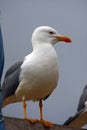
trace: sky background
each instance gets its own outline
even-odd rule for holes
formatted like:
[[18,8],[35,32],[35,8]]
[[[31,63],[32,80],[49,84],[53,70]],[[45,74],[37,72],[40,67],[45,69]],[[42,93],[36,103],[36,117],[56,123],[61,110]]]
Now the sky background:
[[[59,81],[58,86],[55,90],[47,100],[43,102],[43,106],[44,118],[53,122],[54,123],[61,124],[65,122],[69,116],[74,115],[76,111],[79,99],[80,96],[84,87],[87,83],[87,0],[35,0],[0,0],[1,18],[2,31],[3,37],[5,56],[5,63],[3,77],[7,69],[16,62],[23,59],[23,57],[32,52],[31,37],[33,30],[37,27],[42,25],[46,25],[51,26],[56,29],[59,33],[71,37],[72,41],[72,44],[67,44],[63,43],[54,45],[54,47],[58,55],[59,61],[60,73],[60,77]],[[22,105],[21,103],[17,103],[8,106],[3,109],[3,114],[7,116],[22,118],[23,118],[23,110]],[[27,109],[28,117],[37,118],[39,118],[39,109],[38,102],[34,103],[30,101],[28,104]]]

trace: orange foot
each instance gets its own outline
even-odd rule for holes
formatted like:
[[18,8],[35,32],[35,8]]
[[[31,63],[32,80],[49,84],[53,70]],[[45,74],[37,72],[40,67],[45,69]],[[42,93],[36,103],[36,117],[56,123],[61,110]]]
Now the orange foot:
[[35,123],[39,121],[38,119],[26,118],[25,119],[27,120],[31,123]]
[[54,126],[51,122],[41,119],[40,122],[42,123],[47,127],[55,128],[54,127]]

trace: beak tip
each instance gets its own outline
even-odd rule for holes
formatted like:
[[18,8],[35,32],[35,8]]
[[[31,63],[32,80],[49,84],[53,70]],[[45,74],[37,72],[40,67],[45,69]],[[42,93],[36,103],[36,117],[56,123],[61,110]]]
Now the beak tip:
[[69,38],[68,37],[65,41],[65,42],[70,43],[72,43],[72,40]]

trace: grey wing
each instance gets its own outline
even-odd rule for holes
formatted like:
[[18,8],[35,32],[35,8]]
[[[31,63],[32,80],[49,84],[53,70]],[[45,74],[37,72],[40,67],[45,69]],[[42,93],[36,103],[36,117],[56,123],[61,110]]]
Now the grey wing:
[[5,75],[5,79],[7,77],[20,67],[22,65],[23,61],[20,61],[16,63],[10,67],[7,71]]
[[8,97],[14,94],[16,89],[17,89],[17,88],[19,84],[19,77],[21,69],[20,66],[22,65],[23,61],[16,63],[11,67],[7,70],[4,80],[2,86],[3,100]]
[[81,95],[78,106],[77,111],[79,111],[85,107],[85,103],[87,100],[87,85],[86,85]]

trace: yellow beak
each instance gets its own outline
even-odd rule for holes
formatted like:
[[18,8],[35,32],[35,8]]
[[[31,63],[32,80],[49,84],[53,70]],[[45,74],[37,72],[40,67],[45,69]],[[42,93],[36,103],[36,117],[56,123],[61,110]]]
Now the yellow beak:
[[70,38],[66,36],[59,36],[57,37],[58,41],[62,41],[70,43],[72,42]]

